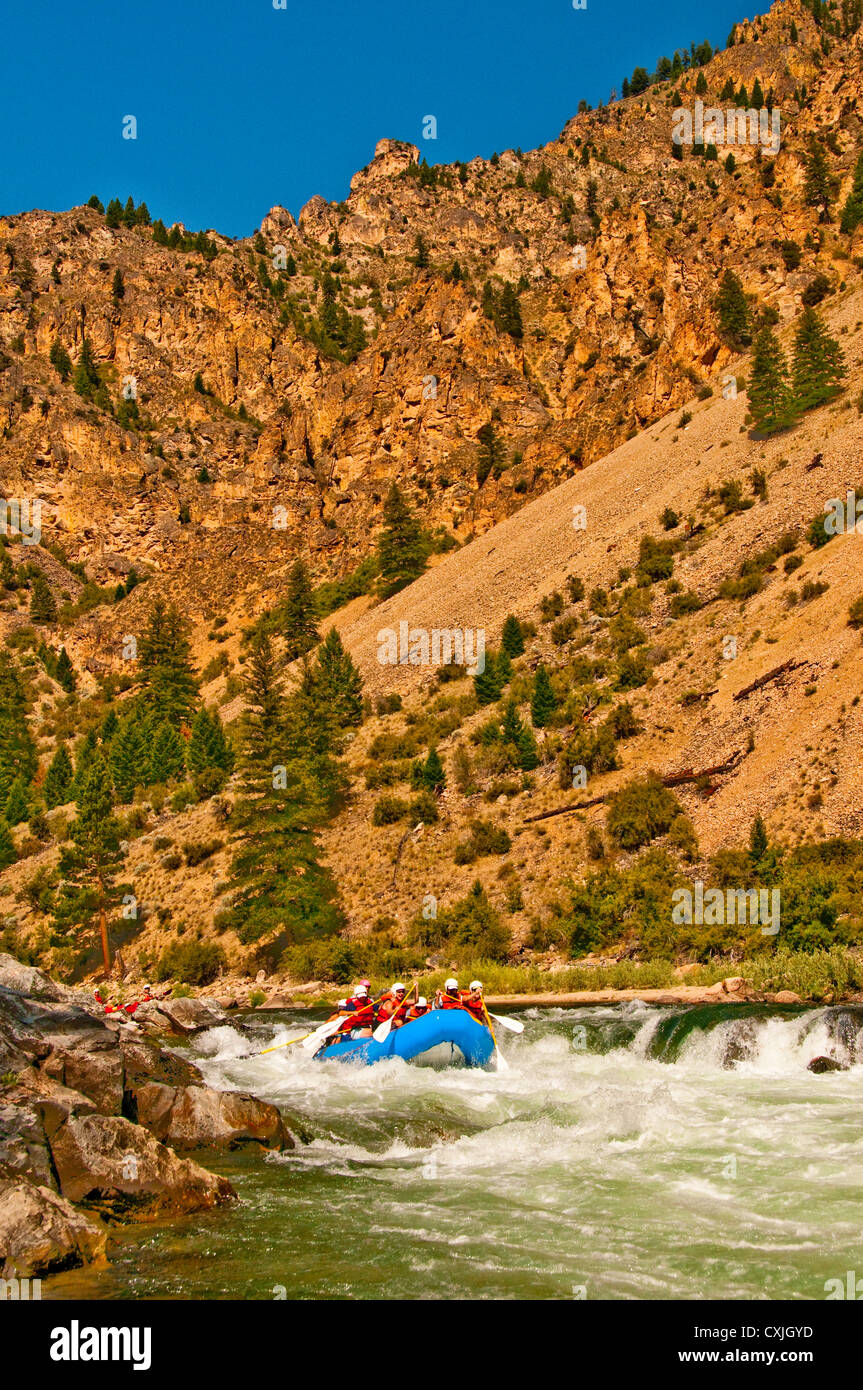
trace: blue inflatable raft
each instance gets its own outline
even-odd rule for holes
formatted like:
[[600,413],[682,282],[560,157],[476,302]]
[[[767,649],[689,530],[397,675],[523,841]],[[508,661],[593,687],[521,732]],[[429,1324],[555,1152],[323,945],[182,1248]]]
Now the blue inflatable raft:
[[407,1061],[418,1061],[432,1065],[463,1065],[476,1068],[486,1066],[493,1056],[495,1044],[490,1032],[464,1009],[432,1010],[421,1017],[391,1031],[383,1043],[371,1038],[348,1039],[327,1046],[316,1054],[317,1060],[336,1060],[369,1065],[396,1055]]

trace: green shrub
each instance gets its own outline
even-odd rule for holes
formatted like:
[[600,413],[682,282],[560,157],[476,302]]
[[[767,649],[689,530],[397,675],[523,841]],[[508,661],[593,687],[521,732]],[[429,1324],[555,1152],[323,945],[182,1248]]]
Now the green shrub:
[[646,776],[634,778],[609,799],[606,820],[607,830],[613,840],[623,849],[634,850],[667,833],[676,816],[684,814],[678,800],[654,772]]
[[195,867],[220,850],[224,847],[224,841],[219,838],[195,843],[189,843],[183,846],[186,863],[189,867]]
[[382,826],[392,824],[404,819],[410,814],[410,808],[409,803],[403,799],[392,796],[382,796],[376,803],[373,811],[372,822],[374,826]]
[[502,855],[508,853],[511,847],[511,840],[506,830],[486,820],[478,819],[470,824],[470,838],[457,846],[454,855],[455,863],[461,865],[472,863],[478,858],[490,855]]
[[158,959],[154,972],[156,979],[160,981],[174,979],[186,984],[204,986],[213,982],[227,965],[224,950],[215,943],[193,941],[186,943],[173,943],[165,948]]
[[848,625],[855,629],[863,627],[863,594],[852,602],[849,608]]

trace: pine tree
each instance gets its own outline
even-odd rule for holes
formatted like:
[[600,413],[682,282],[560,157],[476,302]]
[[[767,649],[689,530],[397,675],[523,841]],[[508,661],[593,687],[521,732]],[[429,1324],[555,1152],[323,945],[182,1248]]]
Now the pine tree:
[[71,789],[73,797],[76,801],[82,792],[85,782],[98,751],[98,740],[96,730],[92,728],[83,738],[76,749],[75,766],[75,771]]
[[750,410],[759,432],[769,435],[794,423],[796,413],[788,377],[787,363],[779,343],[769,326],[764,326],[756,337],[748,386]]
[[192,670],[189,643],[185,634],[186,624],[174,605],[167,607],[163,599],[158,598],[154,604],[139,644],[139,663],[144,687],[143,698],[158,720],[178,724],[188,716],[197,699],[197,681]]
[[504,743],[517,746],[524,730],[524,725],[518,714],[514,699],[510,699],[506,704],[502,729],[502,738]]
[[548,672],[544,665],[539,665],[536,670],[531,704],[531,717],[534,727],[545,727],[557,706],[557,701]]
[[286,657],[288,661],[293,661],[306,653],[321,640],[316,624],[315,601],[308,571],[302,560],[297,560],[289,575],[287,596],[280,610],[281,625],[286,645]]
[[767,831],[762,817],[759,811],[753,820],[750,832],[749,849],[749,857],[752,867],[756,868],[764,861],[769,849],[769,841]]
[[415,247],[414,264],[417,269],[423,269],[428,268],[430,261],[427,245],[421,234],[417,234],[415,238]]
[[742,284],[734,272],[727,270],[722,279],[715,303],[720,329],[723,335],[735,346],[745,346],[751,342],[750,316]]
[[480,445],[476,468],[477,485],[481,488],[492,472],[497,478],[502,470],[504,455],[504,447],[492,424],[488,423],[480,428],[477,437]]
[[314,834],[327,815],[327,798],[315,775],[315,767],[292,738],[297,726],[289,724],[287,708],[269,637],[263,633],[255,639],[247,669],[246,698],[247,708],[243,723],[238,793],[232,818],[237,834],[231,874],[232,914],[240,940],[249,944],[278,930],[282,946],[335,933],[344,923],[335,901],[337,889],[328,871],[319,865]]
[[132,228],[136,222],[136,210],[134,200],[130,195],[128,198],[123,211],[123,221],[127,227]]
[[514,615],[508,615],[503,625],[501,639],[501,646],[510,658],[515,659],[521,656],[525,649],[525,640],[521,624]]
[[[110,766],[116,792],[121,803],[126,804],[132,801],[136,787],[146,785],[149,780],[151,743],[139,710],[133,707],[120,721],[110,748]],[[93,754],[93,760],[101,754]]]
[[56,679],[66,693],[71,693],[76,688],[76,676],[72,664],[64,645],[60,651],[57,661],[56,672]]
[[522,771],[530,771],[536,768],[540,762],[536,739],[530,727],[523,723],[517,746],[519,756],[519,765]]
[[28,819],[28,807],[27,788],[23,779],[20,775],[14,780],[9,791],[3,810],[3,818],[8,826],[13,827]]
[[123,209],[118,199],[114,198],[110,200],[106,210],[106,224],[108,228],[115,229],[122,225]]
[[446,775],[444,767],[436,748],[431,747],[425,761],[422,766],[421,779],[422,784],[428,791],[437,793],[444,790],[446,783]]
[[199,773],[209,769],[218,769],[226,774],[231,771],[233,764],[233,754],[226,740],[218,711],[210,712],[203,706],[197,713],[193,721],[186,759],[189,769],[194,773]]
[[0,800],[5,801],[13,782],[20,776],[27,786],[32,781],[37,765],[36,747],[27,723],[28,704],[24,689],[8,652],[0,650]]
[[852,234],[863,220],[863,151],[856,161],[852,188],[842,210],[840,222],[840,230],[845,234]]
[[72,763],[65,745],[61,743],[57,749],[47,771],[43,790],[46,804],[49,810],[64,804],[70,799],[73,776]]
[[523,325],[520,304],[517,292],[508,281],[504,286],[501,294],[497,318],[497,324],[501,331],[507,333],[517,341],[523,339]]
[[156,727],[151,749],[147,779],[147,783],[166,783],[182,777],[185,769],[185,750],[183,740],[177,730],[170,724],[164,721]]
[[393,483],[383,508],[384,529],[378,542],[378,554],[382,596],[386,598],[400,591],[423,573],[426,567],[428,553],[420,524],[406,503],[397,485]]
[[297,700],[298,726],[305,730],[305,737],[312,749],[321,756],[340,753],[347,731],[360,725],[363,717],[362,679],[350,655],[345,649],[337,630],[333,626],[327,634],[316,655],[314,662],[307,665],[302,678]]
[[84,398],[92,398],[100,388],[101,382],[89,339],[85,336],[83,340],[78,362],[74,370],[73,381],[73,387],[77,394]]
[[51,590],[44,577],[40,574],[33,577],[31,584],[30,615],[34,622],[43,623],[53,623],[57,617],[57,607]]
[[824,323],[814,308],[808,307],[803,310],[796,330],[793,354],[793,382],[796,407],[801,411],[809,410],[833,398],[837,393],[841,381],[846,374],[843,356],[839,343],[828,335]]
[[111,743],[118,727],[119,721],[115,708],[112,706],[108,711],[102,723],[99,733],[99,739],[102,745],[103,749],[107,749]]
[[828,205],[833,193],[833,182],[825,154],[820,145],[812,142],[806,164],[804,191],[807,205],[821,208],[820,221],[824,222],[829,221]]
[[118,266],[114,274],[112,285],[112,299],[116,305],[125,297],[125,284],[123,275],[121,270]]
[[495,654],[489,651],[485,657],[484,669],[474,677],[474,688],[478,704],[482,706],[493,704],[498,700],[504,687],[504,683],[499,670],[499,664]]
[[16,862],[17,856],[12,835],[8,826],[5,822],[0,819],[0,871]]
[[765,104],[763,90],[760,83],[760,79],[756,78],[752,93],[752,107],[759,110],[763,108]]
[[59,341],[55,339],[49,353],[49,360],[57,372],[61,381],[65,382],[72,375],[72,363],[68,353]]
[[111,776],[104,758],[97,750],[91,761],[80,792],[76,797],[77,815],[71,829],[72,847],[61,854],[60,871],[65,878],[56,909],[57,923],[66,927],[70,925],[91,926],[95,920],[98,924],[105,974],[109,974],[111,966],[108,915],[120,891],[116,882],[116,875],[122,860],[119,844],[120,827],[112,811]]

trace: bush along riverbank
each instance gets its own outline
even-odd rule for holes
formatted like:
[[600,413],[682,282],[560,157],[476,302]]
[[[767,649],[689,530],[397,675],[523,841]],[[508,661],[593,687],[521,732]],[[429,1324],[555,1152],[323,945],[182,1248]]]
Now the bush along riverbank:
[[[217,1207],[236,1199],[230,1183],[180,1152],[251,1145],[278,1150],[294,1146],[276,1107],[245,1094],[217,1091],[204,1084],[197,1068],[167,1052],[141,1030],[104,1017],[89,995],[55,983],[40,971],[0,954],[0,1278],[31,1277],[105,1258],[113,1224],[148,1221]],[[187,1036],[221,1021],[221,1011],[196,1000],[172,1000],[151,1008],[147,1029]]]

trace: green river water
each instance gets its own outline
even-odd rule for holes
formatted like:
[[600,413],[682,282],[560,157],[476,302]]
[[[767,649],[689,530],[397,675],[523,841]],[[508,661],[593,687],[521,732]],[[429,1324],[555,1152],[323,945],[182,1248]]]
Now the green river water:
[[[286,1014],[249,1017],[250,1034],[228,1026],[200,1035],[188,1052],[211,1084],[250,1091],[279,1105],[299,1142],[284,1155],[226,1154],[202,1156],[206,1165],[230,1176],[241,1199],[232,1208],[160,1225],[120,1229],[109,1269],[74,1271],[43,1281],[43,1298],[294,1299],[824,1299],[826,1281],[863,1268],[863,1030],[863,1013],[849,1008],[780,1010],[754,1006],[659,1008],[637,1003],[611,1007],[525,1011],[523,1036],[503,1034],[509,1071],[436,1070],[391,1060],[368,1069],[315,1061],[297,1047],[255,1057],[254,1050],[308,1030],[308,1015]],[[852,1063],[847,1071],[814,1076],[805,1065],[821,1053]]]

